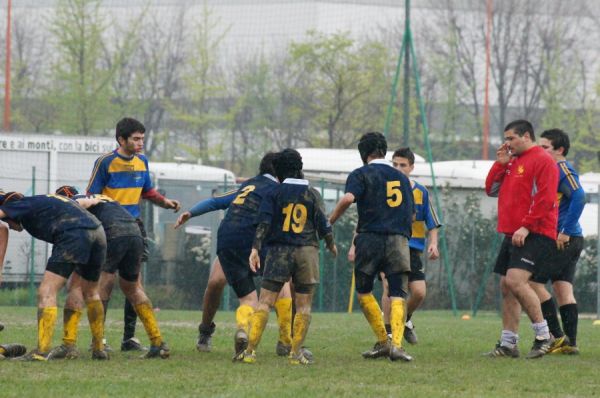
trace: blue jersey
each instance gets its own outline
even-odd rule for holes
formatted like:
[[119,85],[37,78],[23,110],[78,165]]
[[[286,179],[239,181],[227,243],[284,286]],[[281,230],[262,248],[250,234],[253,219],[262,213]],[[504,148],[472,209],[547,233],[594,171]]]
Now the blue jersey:
[[[130,214],[117,202],[111,198],[104,195],[93,195],[92,197],[99,198],[101,202],[87,209],[92,214],[102,223],[106,236],[107,240],[128,236],[141,236],[140,228],[136,222],[135,218]],[[77,195],[72,199],[85,198],[85,195]]]
[[148,163],[146,157],[140,154],[136,154],[129,158],[119,154],[117,150],[104,155],[97,159],[87,189],[87,194],[103,194],[119,202],[133,217],[140,218],[140,209],[139,205],[141,194],[153,188],[149,172]]
[[431,204],[428,191],[424,186],[412,180],[413,185],[412,189],[415,209],[415,219],[412,224],[412,233],[411,238],[409,241],[409,247],[419,251],[424,251],[427,232],[432,229],[442,227],[435,211]]
[[[280,185],[273,177],[264,175],[259,175],[244,182],[234,194],[229,193],[223,196],[227,198],[231,198],[228,210],[218,229],[217,246],[217,250],[237,248],[251,249],[258,223],[258,217],[259,209],[265,197]],[[221,200],[221,205],[225,204],[228,200]]]
[[319,239],[332,232],[332,228],[324,212],[324,205],[320,195],[314,188],[310,187],[307,180],[288,178],[271,192],[263,201],[260,208],[259,222],[270,224],[270,229],[266,241],[268,245],[279,244],[298,246],[318,246]]
[[20,200],[3,204],[0,208],[9,218],[21,224],[30,234],[36,238],[50,243],[54,243],[61,233],[68,230],[77,229],[96,229],[101,225],[100,221],[72,200],[58,195],[37,195],[35,196],[25,197]]
[[576,172],[568,161],[558,161],[559,175],[558,198],[559,205],[558,228],[558,232],[571,236],[583,236],[581,227],[579,223],[579,219],[583,211],[585,204],[585,193],[579,182],[578,176]]
[[386,234],[400,234],[410,239],[412,231],[412,225],[414,210],[414,201],[410,182],[406,176],[383,159],[377,159],[364,166],[353,171],[347,178],[345,192],[354,194],[356,204],[357,202],[358,216],[357,233],[367,232]]

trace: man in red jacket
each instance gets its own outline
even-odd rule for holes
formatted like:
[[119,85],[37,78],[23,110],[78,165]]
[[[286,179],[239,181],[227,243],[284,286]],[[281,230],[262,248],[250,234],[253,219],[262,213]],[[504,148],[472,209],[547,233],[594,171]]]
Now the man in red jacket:
[[518,330],[521,307],[530,318],[535,335],[534,345],[526,358],[539,358],[547,353],[553,340],[542,314],[539,299],[528,283],[532,275],[547,261],[546,257],[555,244],[557,223],[556,191],[558,184],[558,170],[554,161],[542,148],[535,145],[535,137],[532,124],[525,120],[517,120],[508,124],[504,130],[505,143],[496,152],[497,159],[486,177],[486,193],[490,196],[498,196],[498,219],[497,230],[505,235],[497,259],[494,272],[501,275],[500,285],[503,297],[503,328],[501,338],[495,349],[486,354],[492,357],[518,357]]

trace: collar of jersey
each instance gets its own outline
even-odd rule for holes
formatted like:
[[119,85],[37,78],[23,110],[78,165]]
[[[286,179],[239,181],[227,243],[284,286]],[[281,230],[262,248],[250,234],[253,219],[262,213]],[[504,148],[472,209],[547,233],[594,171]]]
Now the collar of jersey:
[[114,150],[115,155],[120,158],[125,160],[130,161],[134,159],[136,155],[137,154],[134,154],[130,157],[129,157],[122,155],[118,152],[118,148]]
[[393,167],[391,163],[387,160],[382,158],[377,158],[379,159],[374,159],[369,162],[368,164],[382,164],[387,165],[391,167]]
[[282,182],[285,184],[289,184],[304,185],[308,186],[309,185],[309,181],[304,179],[287,178]]
[[263,174],[263,176],[272,180],[273,180],[273,181],[278,183],[279,181],[272,175],[268,173],[264,173],[266,174]]

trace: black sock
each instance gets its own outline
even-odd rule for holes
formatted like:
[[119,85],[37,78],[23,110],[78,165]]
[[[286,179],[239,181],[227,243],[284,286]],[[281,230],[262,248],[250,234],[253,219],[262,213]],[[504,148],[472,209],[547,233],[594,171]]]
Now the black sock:
[[552,297],[546,301],[541,303],[541,307],[542,313],[544,318],[547,322],[550,333],[556,338],[564,336],[563,330],[561,328],[558,319],[556,306]]
[[392,333],[391,324],[385,324],[386,333],[389,334],[391,334]]
[[129,300],[125,300],[124,313],[124,330],[123,341],[125,341],[133,337],[134,338],[137,319],[137,315],[132,305]]
[[568,337],[571,345],[575,346],[577,344],[576,340],[577,336],[578,314],[578,308],[576,303],[572,304],[568,304],[564,305],[559,308],[565,333]]

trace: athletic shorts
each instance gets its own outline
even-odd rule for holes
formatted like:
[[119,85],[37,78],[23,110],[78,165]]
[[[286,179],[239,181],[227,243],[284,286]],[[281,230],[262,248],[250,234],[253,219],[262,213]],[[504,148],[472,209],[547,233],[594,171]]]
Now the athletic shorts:
[[113,274],[118,271],[120,276],[127,281],[134,282],[139,274],[144,250],[144,240],[139,236],[123,236],[107,240],[107,254],[106,261],[102,267],[102,271]]
[[512,244],[512,236],[506,236],[502,242],[494,269],[495,273],[505,276],[508,269],[513,268],[522,269],[528,271],[534,275],[538,271],[539,267],[543,267],[546,263],[555,246],[555,241],[547,236],[534,233],[530,233],[525,240],[524,246],[518,248]]
[[423,280],[424,282],[425,278],[424,267],[421,259],[422,253],[421,251],[411,248],[410,249],[410,266],[411,270],[409,274],[409,277],[408,281],[410,282]]
[[273,245],[275,246],[269,246],[266,256],[263,274],[263,280],[269,280],[277,282],[284,283],[291,279],[296,285],[315,285],[319,283],[319,248],[312,246]]
[[145,263],[148,259],[150,250],[149,247],[149,239],[142,220],[140,218],[136,218],[136,220],[135,220],[139,227],[143,240],[144,249],[141,261]]
[[46,269],[49,271],[68,278],[74,270],[84,279],[90,281],[98,281],[101,268],[106,258],[106,249],[107,245],[104,231],[102,227],[94,229],[73,229],[62,232],[53,243],[52,254],[48,261]]
[[584,246],[584,237],[571,237],[569,242],[564,250],[559,250],[555,245],[547,261],[531,279],[535,282],[542,283],[560,281],[568,282],[572,284],[574,279],[576,266]]
[[260,255],[261,265],[261,269],[259,269],[259,273],[255,273],[250,269],[249,260],[251,249],[229,248],[219,250],[217,254],[222,268],[228,283],[228,284],[232,285],[241,280],[250,277],[252,278],[260,275],[261,270],[264,265],[265,258],[264,257],[264,251],[261,251]]
[[382,272],[387,276],[396,273],[407,273],[411,271],[410,256],[410,252],[408,244],[408,239],[402,235],[396,234],[391,235],[371,233],[358,233],[354,240],[356,257],[355,258],[355,270],[374,277],[377,273]]

